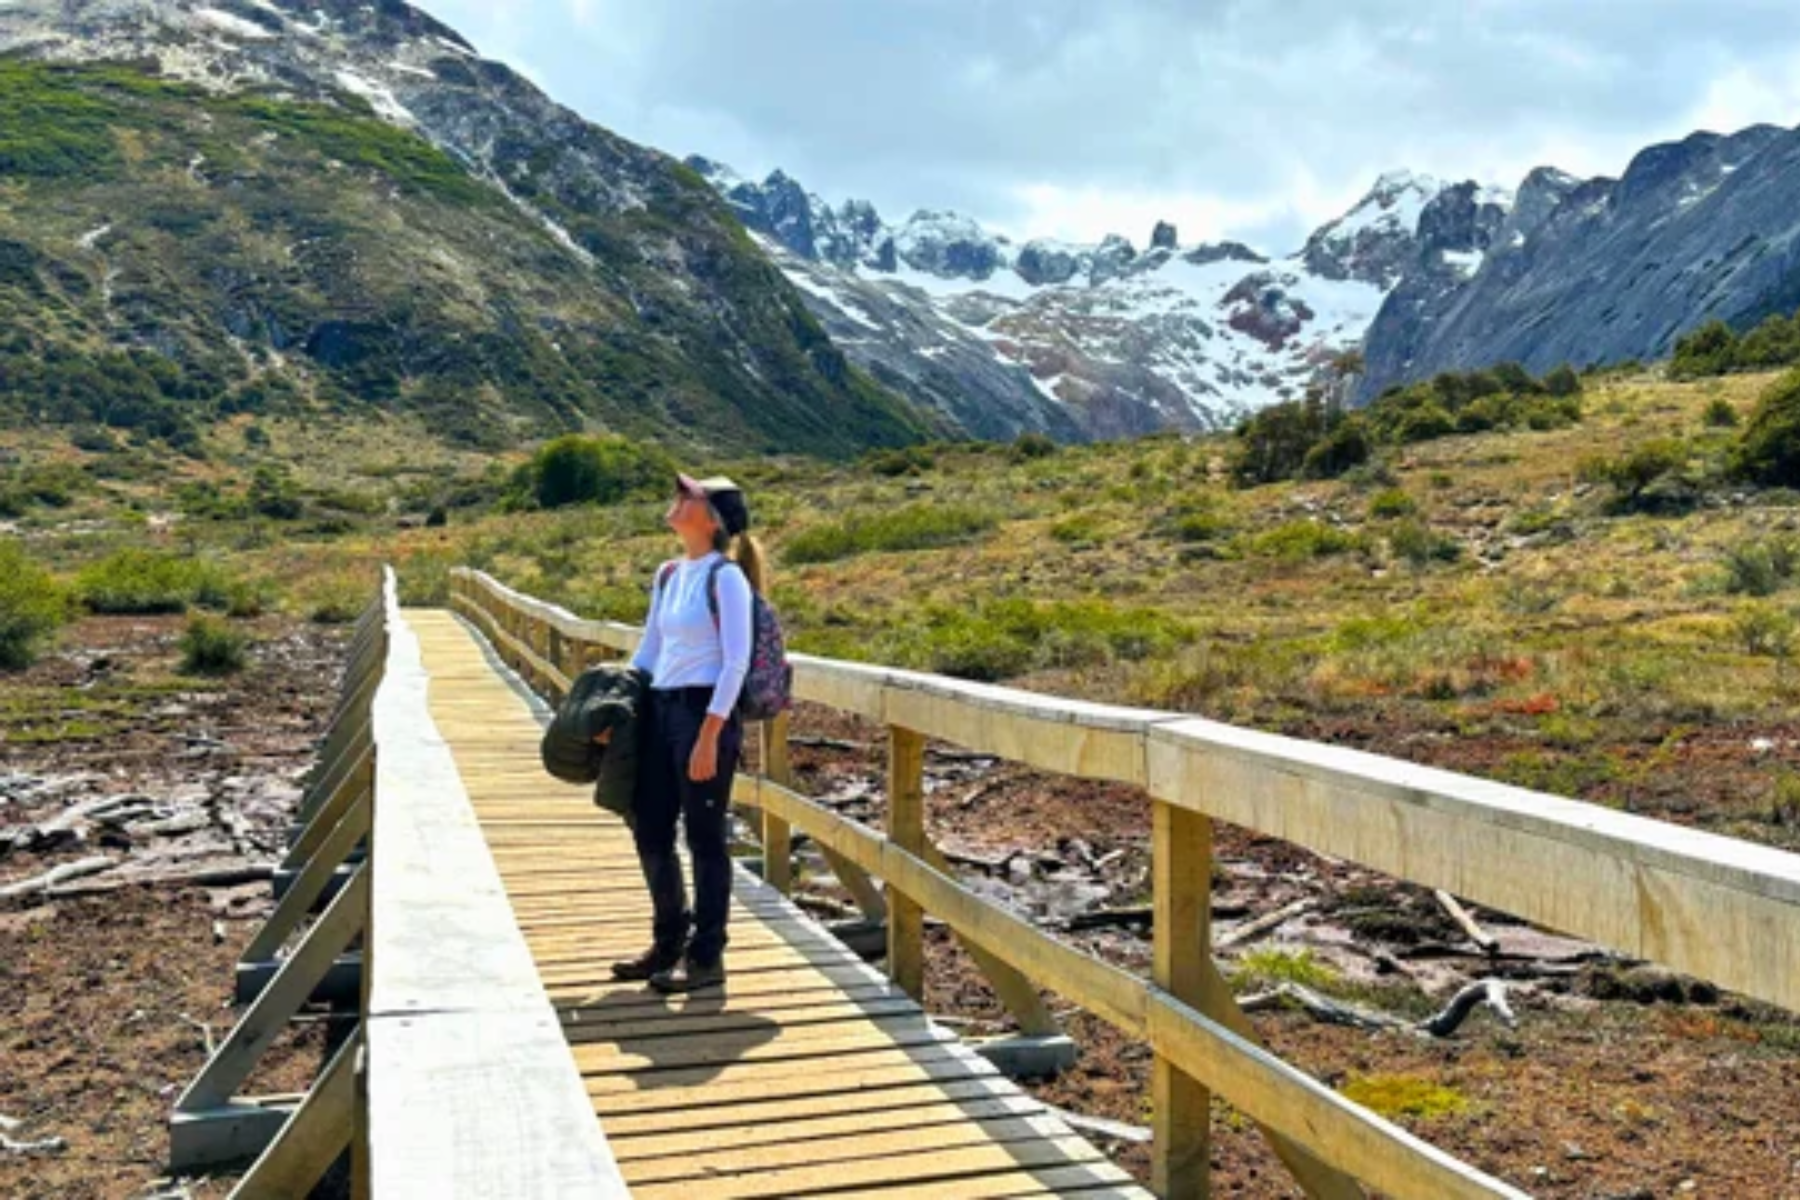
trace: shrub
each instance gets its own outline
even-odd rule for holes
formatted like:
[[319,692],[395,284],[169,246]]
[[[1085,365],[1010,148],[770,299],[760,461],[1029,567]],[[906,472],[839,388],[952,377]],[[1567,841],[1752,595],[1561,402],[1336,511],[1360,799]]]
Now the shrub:
[[1248,548],[1252,554],[1290,561],[1327,557],[1360,549],[1363,541],[1354,534],[1314,520],[1298,520],[1281,525],[1250,538]]
[[358,619],[376,595],[376,581],[355,572],[338,572],[321,575],[310,580],[299,592],[300,609],[307,619],[317,624],[348,624]]
[[1336,478],[1370,461],[1374,451],[1374,444],[1366,421],[1356,415],[1337,421],[1306,453],[1300,466],[1303,477],[1319,479]]
[[1725,553],[1726,589],[1729,593],[1763,597],[1774,594],[1792,581],[1800,564],[1800,544],[1788,539],[1777,538],[1730,547]]
[[1239,427],[1233,473],[1240,485],[1252,486],[1296,477],[1302,470],[1309,452],[1330,430],[1324,406],[1314,400],[1275,405],[1258,412]]
[[1102,600],[1044,603],[1021,599],[983,601],[972,607],[937,606],[927,610],[923,624],[899,635],[892,654],[904,664],[979,681],[997,681],[1040,668],[1093,666],[1116,660],[1136,661],[1168,653],[1192,638],[1192,629],[1180,620],[1151,609],[1122,608]]
[[1389,543],[1395,555],[1418,567],[1423,567],[1435,562],[1453,563],[1460,560],[1464,548],[1455,537],[1436,533],[1422,522],[1409,519],[1398,522],[1388,532]]
[[1403,490],[1396,488],[1389,488],[1370,498],[1368,512],[1371,519],[1390,519],[1409,516],[1417,511],[1417,502]]
[[1043,433],[1027,432],[1019,436],[1011,446],[1011,457],[1016,461],[1023,461],[1048,457],[1056,453],[1057,447],[1055,442]]
[[890,510],[856,514],[807,528],[787,540],[780,550],[785,561],[795,564],[835,561],[862,553],[922,549],[962,542],[994,527],[997,518],[988,511],[964,505],[914,504]]
[[1791,652],[1796,629],[1795,620],[1790,614],[1768,605],[1748,604],[1734,616],[1732,623],[1733,634],[1749,655],[1784,658]]
[[1770,486],[1800,487],[1800,368],[1782,375],[1762,394],[1730,457],[1729,470],[1734,477]]
[[1583,389],[1580,376],[1566,363],[1555,368],[1543,377],[1542,384],[1544,390],[1550,395],[1556,397],[1567,397],[1579,395]]
[[122,549],[82,570],[75,579],[76,597],[92,612],[104,614],[159,614],[184,612],[190,604],[203,603],[213,607],[226,607],[231,579],[216,565],[197,559],[141,549]]
[[1724,321],[1714,319],[1676,341],[1669,370],[1671,378],[1684,379],[1723,374],[1735,368],[1738,347],[1737,336]]
[[0,541],[0,670],[20,670],[30,665],[44,643],[66,620],[68,612],[67,598],[62,588],[48,572],[27,556],[23,547],[15,541]]
[[1232,975],[1232,982],[1237,988],[1268,987],[1283,984],[1296,984],[1314,989],[1327,988],[1338,982],[1340,975],[1330,964],[1318,958],[1310,948],[1291,950],[1278,947],[1266,947],[1245,953],[1239,960]]
[[862,464],[873,473],[885,477],[894,477],[919,474],[936,466],[936,460],[931,451],[921,446],[911,446],[902,448],[874,451],[864,455]]
[[1690,458],[1690,447],[1681,439],[1665,437],[1650,440],[1635,447],[1617,459],[1585,462],[1581,469],[1583,475],[1597,476],[1611,485],[1624,505],[1629,508],[1644,507],[1644,496],[1651,486],[1683,469]]
[[675,464],[661,450],[635,444],[621,437],[594,438],[569,434],[545,444],[521,470],[518,490],[533,503],[548,509],[583,503],[611,504],[633,494],[664,490],[672,486]]
[[216,618],[194,617],[189,623],[181,641],[183,655],[180,667],[182,675],[229,675],[241,671],[246,663],[246,638]]
[[1723,397],[1716,397],[1708,403],[1703,413],[1703,423],[1709,428],[1736,428],[1740,423],[1740,417],[1735,407]]

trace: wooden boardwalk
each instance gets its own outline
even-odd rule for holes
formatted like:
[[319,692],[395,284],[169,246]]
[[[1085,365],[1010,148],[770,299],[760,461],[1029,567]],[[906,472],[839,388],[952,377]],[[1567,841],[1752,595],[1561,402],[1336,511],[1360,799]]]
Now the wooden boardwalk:
[[665,999],[641,985],[611,983],[607,966],[647,944],[650,912],[627,829],[592,805],[585,789],[555,783],[538,762],[539,721],[517,683],[462,621],[444,611],[408,611],[430,677],[429,710],[454,759],[547,992],[558,1011],[593,1106],[634,1197],[787,1197],[822,1193],[892,1197],[1148,1196],[1103,1155],[922,1013],[915,1003],[771,889],[739,870],[727,957],[730,979],[724,992]]

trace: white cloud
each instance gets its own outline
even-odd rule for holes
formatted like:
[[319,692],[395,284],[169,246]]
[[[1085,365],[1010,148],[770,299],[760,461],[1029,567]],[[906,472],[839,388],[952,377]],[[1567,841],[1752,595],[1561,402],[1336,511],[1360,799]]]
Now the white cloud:
[[1084,237],[1114,229],[1141,241],[1156,218],[1177,222],[1185,241],[1231,235],[1282,251],[1356,200],[1381,171],[1395,167],[1512,186],[1534,165],[1617,175],[1638,149],[1694,130],[1800,120],[1800,5],[1783,0],[1474,0],[1435,6],[1408,0],[1108,0],[1035,0],[1027,9],[993,0],[906,0],[880,4],[829,0],[426,0],[487,53],[530,68],[553,96],[607,127],[675,154],[702,153],[757,175],[779,166],[829,198],[868,197],[896,220],[919,207],[955,208],[1016,234]]

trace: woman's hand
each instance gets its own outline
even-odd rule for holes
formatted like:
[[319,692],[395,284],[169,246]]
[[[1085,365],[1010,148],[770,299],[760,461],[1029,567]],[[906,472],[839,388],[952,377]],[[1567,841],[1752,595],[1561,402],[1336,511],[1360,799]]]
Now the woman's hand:
[[689,770],[690,779],[696,783],[705,783],[711,781],[717,773],[718,739],[716,735],[709,736],[703,732],[696,740],[690,759]]

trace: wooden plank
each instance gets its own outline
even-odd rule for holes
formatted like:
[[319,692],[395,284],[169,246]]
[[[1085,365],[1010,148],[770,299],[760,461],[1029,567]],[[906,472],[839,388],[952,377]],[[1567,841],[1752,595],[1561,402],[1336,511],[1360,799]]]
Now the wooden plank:
[[177,1111],[188,1112],[219,1107],[227,1102],[311,993],[341,951],[364,928],[369,890],[368,869],[361,867],[254,1002],[176,1104]]
[[717,1034],[701,1040],[680,1035],[635,1039],[623,1045],[602,1040],[589,1043],[576,1036],[569,1040],[574,1060],[584,1075],[666,1070],[768,1060],[819,1056],[843,1050],[916,1046],[951,1041],[954,1035],[921,1019],[896,1018],[880,1021],[840,1022],[827,1025],[788,1027],[769,1022],[759,1029]]
[[1129,1175],[1111,1164],[1095,1162],[1077,1166],[1044,1168],[1036,1171],[1003,1171],[964,1178],[856,1189],[833,1194],[837,1197],[857,1197],[872,1200],[1008,1200],[1015,1197],[1078,1197],[1082,1200],[1154,1200],[1151,1193],[1135,1185]]
[[[706,1198],[799,1196],[814,1191],[911,1181],[924,1182],[1030,1168],[1047,1168],[1077,1166],[1102,1161],[1098,1151],[1077,1139],[1054,1141],[1022,1141],[1006,1145],[984,1144],[893,1156],[850,1160],[775,1169],[733,1177],[715,1177],[707,1182]],[[695,1187],[691,1179],[633,1185],[634,1200],[689,1200]]]
[[346,1039],[330,1060],[324,1072],[266,1150],[230,1194],[233,1200],[283,1200],[308,1194],[350,1144],[355,1129],[356,1072],[363,1045],[361,1030]]
[[[927,1138],[915,1130],[903,1129],[885,1133],[864,1129],[850,1134],[797,1141],[703,1150],[634,1162],[630,1170],[634,1193],[645,1186],[676,1180],[714,1180],[736,1174],[754,1173],[758,1178],[783,1168],[804,1167],[817,1168],[874,1159],[891,1160],[890,1170],[901,1176],[922,1159],[933,1160],[957,1148],[977,1146],[998,1148],[997,1143],[1014,1143],[1032,1147],[1052,1161],[1093,1161],[1099,1153],[1079,1139],[1057,1138],[1060,1124],[1040,1117],[1029,1116],[978,1123],[962,1121],[932,1129]],[[922,1144],[932,1148],[929,1156],[915,1153]]]
[[569,1060],[553,1018],[489,1011],[435,1014],[426,1019],[390,1018],[374,1022],[369,1035],[369,1106],[372,1195],[377,1196],[533,1197],[548,1200],[570,1197],[623,1198],[629,1194]]
[[1041,1109],[1042,1105],[1002,1080],[981,1078],[906,1083],[898,1086],[833,1090],[715,1105],[684,1110],[678,1121],[665,1112],[605,1114],[605,1129],[617,1152],[624,1154],[626,1143],[640,1136],[667,1137],[672,1125],[698,1136],[707,1131],[762,1130],[779,1137],[783,1122],[820,1117],[834,1117],[850,1112],[861,1114],[948,1104],[966,1104],[972,1114],[989,1111],[978,1106],[998,1101]]
[[[772,814],[763,813],[761,825],[761,837],[764,867],[763,878],[774,889],[786,895],[792,888],[792,853],[790,828],[784,820]],[[791,786],[793,781],[788,742],[790,715],[784,711],[761,726],[762,774],[778,783]]]
[[[1208,979],[1202,965],[1211,962],[1210,911],[1212,851],[1212,827],[1208,818],[1165,804],[1156,804],[1153,815],[1153,977],[1155,982],[1185,1002],[1200,1006]],[[1153,1166],[1155,1192],[1168,1200],[1196,1200],[1210,1195],[1211,1097],[1205,1086],[1163,1056],[1154,1060],[1152,1087]]]
[[1151,785],[1157,797],[1337,857],[1345,858],[1709,980],[1769,1002],[1800,1011],[1800,856],[1592,805],[1358,752],[1243,730],[1196,719],[1161,726],[1150,738]]
[[650,1079],[624,1074],[597,1075],[583,1079],[597,1111],[607,1118],[625,1112],[690,1111],[713,1105],[811,1095],[858,1095],[864,1090],[908,1083],[1000,1077],[996,1069],[958,1045],[939,1043],[913,1047],[872,1047],[824,1060],[810,1059],[747,1063],[664,1073]]
[[274,911],[242,954],[241,961],[247,963],[273,960],[289,937],[311,911],[336,870],[370,831],[372,819],[371,794],[365,791],[343,816],[283,896]]
[[852,1135],[868,1137],[910,1130],[912,1144],[937,1146],[942,1127],[1044,1115],[1044,1106],[1024,1096],[993,1097],[964,1103],[930,1102],[923,1097],[900,1097],[912,1102],[897,1104],[875,1105],[840,1097],[830,1112],[809,1111],[794,1105],[767,1105],[765,1119],[695,1131],[684,1122],[675,1122],[676,1128],[624,1139],[609,1127],[609,1137],[616,1156],[635,1181],[647,1177],[631,1164],[674,1156],[696,1160],[705,1171],[707,1156],[778,1146],[798,1148],[800,1161],[808,1161],[806,1142]]
[[[923,779],[925,739],[919,732],[897,726],[888,727],[887,818],[889,840],[909,853],[922,856],[926,842]],[[897,985],[915,998],[922,998],[924,983],[923,910],[915,897],[902,894],[889,897],[887,970]]]

